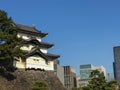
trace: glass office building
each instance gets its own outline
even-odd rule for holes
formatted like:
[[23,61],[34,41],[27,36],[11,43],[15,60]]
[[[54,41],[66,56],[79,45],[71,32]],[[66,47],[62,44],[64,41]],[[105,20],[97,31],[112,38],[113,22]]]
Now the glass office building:
[[93,65],[89,64],[83,64],[85,65],[80,65],[80,86],[83,87],[81,86],[86,86],[89,82],[89,77],[92,71]]
[[89,64],[85,64],[87,65],[80,65],[80,78],[83,79],[89,79],[89,77],[92,71],[93,65]]
[[115,47],[113,48],[114,54],[114,60],[113,64],[114,72],[114,76],[116,80],[120,81],[120,46]]
[[86,86],[89,82],[90,78],[89,77],[91,73],[93,70],[98,70],[106,79],[106,69],[102,66],[94,66],[91,64],[83,64],[85,65],[80,65],[80,86],[83,87],[81,86]]

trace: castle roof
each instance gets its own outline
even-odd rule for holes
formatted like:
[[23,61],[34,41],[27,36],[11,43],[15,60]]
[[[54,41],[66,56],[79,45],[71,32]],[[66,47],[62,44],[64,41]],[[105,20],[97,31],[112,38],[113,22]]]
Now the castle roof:
[[39,48],[40,47],[36,47],[34,48],[29,52],[25,52],[24,58],[25,57],[26,58],[35,54],[37,54],[44,58],[44,59],[49,60],[54,60],[60,57],[59,55],[51,54],[47,53],[46,55],[46,53],[42,53]]
[[31,39],[29,40],[27,42],[27,40],[23,43],[27,44],[28,43],[35,44],[41,47],[46,48],[50,48],[55,45],[50,43],[44,42],[40,42],[36,39]]
[[53,54],[49,53],[46,53],[44,54],[53,59],[56,59],[60,57],[60,55]]
[[18,32],[23,33],[34,35],[42,37],[44,37],[49,33],[44,33],[38,30],[33,26],[29,26],[20,24],[15,24],[18,29]]
[[53,44],[52,44],[45,42],[40,42],[40,46],[43,47],[49,48],[55,45]]
[[[25,44],[31,44],[29,43],[34,44],[37,46],[34,48],[29,52],[23,52],[25,53],[25,57],[28,57],[35,54],[36,53],[37,53],[41,56],[47,60],[54,60],[60,57],[59,55],[47,53],[43,53],[40,51],[40,47],[47,48],[49,48],[55,45],[53,44],[52,44],[45,42],[39,42],[37,39],[33,38],[29,40],[25,40],[24,43]],[[18,33],[29,34],[34,36],[45,37],[47,34],[48,36],[48,33],[44,33],[38,30],[33,26],[29,26],[20,24],[15,24],[15,25],[18,29]]]

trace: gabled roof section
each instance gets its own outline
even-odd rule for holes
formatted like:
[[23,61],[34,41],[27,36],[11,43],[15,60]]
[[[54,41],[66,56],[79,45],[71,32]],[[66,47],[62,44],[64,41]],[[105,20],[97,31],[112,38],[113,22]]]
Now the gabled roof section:
[[40,47],[47,48],[51,48],[51,47],[55,45],[53,44],[52,44],[45,42],[40,42],[36,39],[33,39],[29,40],[27,42],[27,39],[24,43],[26,44],[29,43],[37,45]]
[[53,61],[54,59],[48,56],[40,51],[39,47],[37,47],[33,48],[30,52],[28,52],[23,56],[26,58],[30,57],[31,56],[36,54],[36,53],[43,57],[45,60],[49,60]]
[[38,30],[33,26],[29,26],[20,24],[15,24],[18,29],[18,32],[24,33],[28,34],[35,35],[42,37],[46,37],[44,36],[48,35],[48,33],[44,33]]
[[33,55],[37,53],[43,57],[43,58],[47,60],[51,60],[51,61],[56,59],[60,57],[60,55],[53,54],[49,53],[42,53],[39,48],[40,47],[34,47],[30,52],[26,52],[25,50],[24,55],[25,59],[26,58]]

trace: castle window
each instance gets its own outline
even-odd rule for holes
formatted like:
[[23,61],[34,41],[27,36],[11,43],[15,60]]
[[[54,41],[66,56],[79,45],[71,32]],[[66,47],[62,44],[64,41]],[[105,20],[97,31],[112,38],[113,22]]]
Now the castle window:
[[39,62],[39,59],[33,59],[34,62],[37,63]]
[[47,65],[49,65],[49,61],[46,60],[45,63]]

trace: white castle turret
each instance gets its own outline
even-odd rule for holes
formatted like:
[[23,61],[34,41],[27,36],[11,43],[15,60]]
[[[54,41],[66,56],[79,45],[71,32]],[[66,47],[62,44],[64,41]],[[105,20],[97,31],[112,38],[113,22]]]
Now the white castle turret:
[[16,24],[17,29],[18,27],[18,32],[17,36],[20,37],[22,37],[24,39],[24,43],[22,47],[21,48],[22,52],[23,50],[24,56],[24,57],[17,58],[17,60],[15,60],[13,64],[15,66],[13,67],[24,69],[31,69],[35,68],[33,69],[49,70],[54,70],[54,61],[58,59],[61,56],[57,55],[48,53],[48,48],[50,48],[55,45],[49,43],[43,42],[42,43],[42,38],[46,36],[47,34],[48,36],[48,33],[44,33],[36,29],[35,27],[31,26],[24,25],[18,24]]

